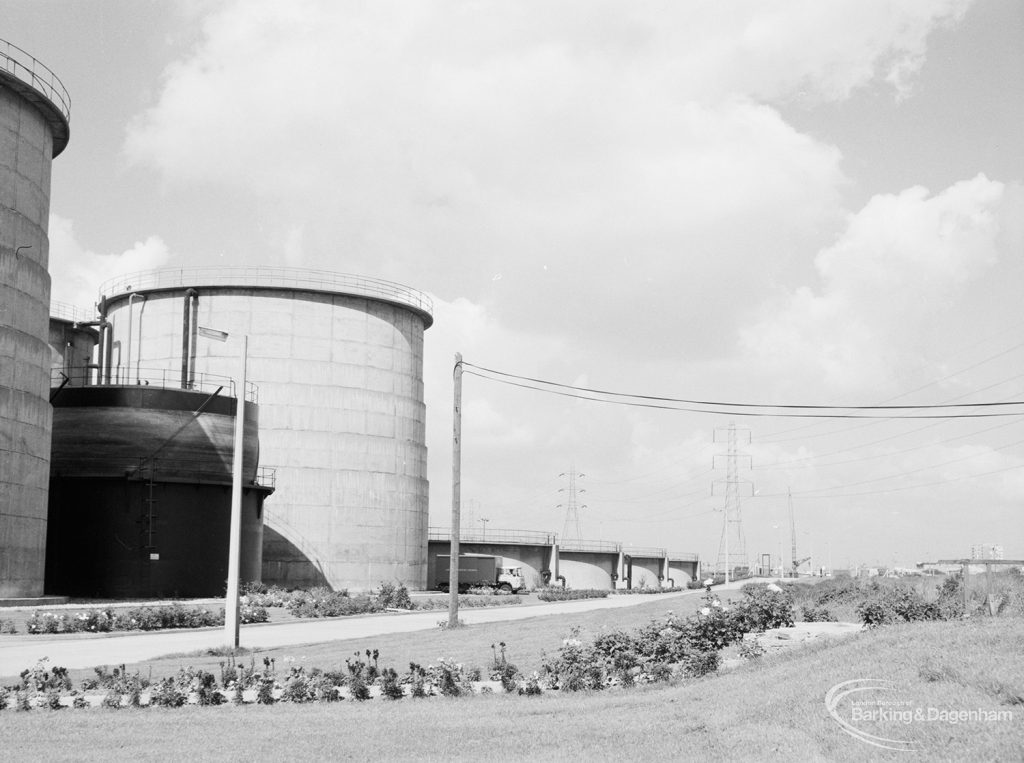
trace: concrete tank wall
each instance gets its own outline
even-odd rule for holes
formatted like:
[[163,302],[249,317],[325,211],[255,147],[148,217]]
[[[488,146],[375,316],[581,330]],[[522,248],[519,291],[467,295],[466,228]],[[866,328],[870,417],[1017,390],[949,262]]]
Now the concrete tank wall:
[[47,69],[16,47],[0,40],[0,464],[0,598],[36,597],[43,593],[51,415],[48,399],[50,364],[48,317],[50,297],[47,230],[50,198],[51,161],[68,142],[68,116],[65,90]]
[[195,375],[238,375],[241,334],[248,334],[248,378],[258,385],[261,414],[261,462],[277,469],[277,491],[267,505],[263,581],[293,587],[322,584],[359,590],[377,587],[382,580],[400,580],[411,588],[425,588],[428,498],[422,370],[424,329],[431,324],[429,309],[421,306],[412,291],[363,296],[359,285],[334,274],[317,274],[323,281],[314,284],[307,271],[247,269],[240,275],[221,270],[196,269],[181,277],[160,271],[129,276],[105,288],[102,305],[120,353],[119,376],[130,381],[156,373],[180,374],[184,346],[189,345],[186,293],[193,288],[198,326],[226,331],[233,337],[223,344],[200,336],[194,341]]
[[[55,394],[45,591],[53,594],[112,598],[222,596],[227,575],[233,453],[235,399],[195,391],[167,390],[143,385],[136,386],[66,387]],[[243,496],[240,580],[259,579],[261,564],[263,499],[270,491],[256,484],[259,422],[257,406],[246,405],[246,436],[243,449]]]

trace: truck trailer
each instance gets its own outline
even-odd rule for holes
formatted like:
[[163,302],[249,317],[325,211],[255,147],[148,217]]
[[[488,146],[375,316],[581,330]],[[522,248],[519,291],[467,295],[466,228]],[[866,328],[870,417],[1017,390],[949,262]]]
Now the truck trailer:
[[[480,554],[459,554],[458,589],[462,592],[474,587],[482,587],[514,593],[522,591],[526,588],[521,566],[505,566],[502,557]],[[437,589],[446,592],[450,590],[450,554],[437,556]]]

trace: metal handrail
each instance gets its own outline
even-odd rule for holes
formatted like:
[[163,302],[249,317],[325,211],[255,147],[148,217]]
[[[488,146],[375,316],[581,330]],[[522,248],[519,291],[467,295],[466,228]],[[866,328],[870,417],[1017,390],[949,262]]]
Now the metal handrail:
[[78,323],[91,321],[93,317],[90,312],[73,304],[59,301],[51,301],[49,313],[51,318],[55,318]]
[[258,466],[254,484],[265,488],[276,489],[276,467],[266,466]]
[[590,552],[617,553],[621,551],[622,544],[610,541],[592,540],[559,540],[559,551],[574,552]]
[[[51,369],[51,387],[58,387],[65,384],[65,380],[74,387],[152,387],[163,389],[181,390],[180,371],[165,369],[156,369],[142,368],[135,374],[134,369],[114,367],[111,371],[112,378],[110,384],[98,384],[95,380],[97,370],[90,368],[73,368],[70,374],[60,369]],[[227,397],[236,397],[236,382],[232,377],[216,374],[200,373],[186,390],[213,393],[221,386],[228,390]],[[246,401],[257,404],[259,389],[256,384],[246,381]]]
[[687,562],[699,562],[700,560],[699,554],[690,552],[675,552],[669,551],[667,554],[670,562],[674,561]]
[[37,91],[56,107],[66,122],[70,123],[70,97],[64,85],[54,72],[21,48],[5,40],[0,40],[0,58],[4,58],[4,67],[7,72]]
[[[460,536],[460,542],[488,543],[520,543],[542,545],[553,545],[556,540],[556,534],[539,531],[521,530],[491,529],[483,531],[472,529],[461,529]],[[448,541],[452,537],[450,528],[430,527],[428,531],[428,539],[436,541]]]
[[427,295],[404,285],[376,278],[328,271],[270,266],[250,266],[246,267],[188,267],[136,272],[116,277],[103,283],[100,288],[100,300],[137,291],[211,286],[309,289],[319,291],[377,298],[412,307],[432,318],[433,302]]
[[627,555],[632,557],[649,558],[665,558],[667,554],[666,549],[654,547],[630,547],[624,546],[621,551]]

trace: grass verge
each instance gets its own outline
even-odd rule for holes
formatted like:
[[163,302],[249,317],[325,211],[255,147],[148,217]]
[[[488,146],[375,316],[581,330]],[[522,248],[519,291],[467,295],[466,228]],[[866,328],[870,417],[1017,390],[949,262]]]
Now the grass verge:
[[[1013,719],[998,722],[864,723],[863,730],[888,738],[907,739],[922,759],[1024,759],[1024,663],[1018,658],[1024,641],[1024,619],[989,618],[963,622],[927,622],[885,627],[836,642],[824,642],[752,663],[723,675],[676,685],[572,695],[547,694],[536,698],[500,696],[323,705],[122,710],[4,712],[5,752],[11,759],[104,760],[114,757],[147,760],[191,756],[214,760],[286,756],[299,759],[358,758],[393,760],[477,759],[498,753],[507,760],[604,758],[613,751],[629,759],[763,759],[848,760],[907,759],[906,753],[889,753],[846,734],[825,708],[825,693],[840,682],[862,678],[886,678],[894,691],[878,699],[906,703],[905,707],[954,711],[985,709],[1009,712]],[[520,628],[535,625],[526,621],[502,625],[511,644],[528,640]],[[481,626],[445,634],[489,638]],[[621,627],[621,611],[594,612]],[[422,633],[403,637],[418,641]]]

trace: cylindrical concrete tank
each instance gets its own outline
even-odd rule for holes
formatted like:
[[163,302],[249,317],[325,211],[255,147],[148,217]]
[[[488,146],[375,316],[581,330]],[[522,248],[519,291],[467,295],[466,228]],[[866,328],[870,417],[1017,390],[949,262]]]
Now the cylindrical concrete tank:
[[53,387],[72,386],[84,386],[93,382],[97,376],[94,360],[95,349],[99,340],[99,333],[94,320],[84,311],[62,303],[51,304],[49,327],[49,342],[52,354],[51,367],[51,383]]
[[51,162],[67,145],[69,134],[69,97],[57,77],[27,53],[5,41],[0,41],[0,598],[36,597],[43,593],[51,416],[48,399],[51,358],[48,342],[48,316],[50,297],[47,230],[49,209]]
[[[66,387],[54,390],[53,442],[46,568],[46,592],[96,598],[222,596],[227,576],[236,400],[216,393],[216,384],[200,390],[161,389],[155,385]],[[260,578],[262,535],[262,503],[272,488],[257,474],[259,416],[257,405],[247,404],[242,477],[243,493],[240,580],[246,581]]]
[[[261,462],[277,469],[276,493],[266,507],[262,580],[291,587],[327,585],[337,588],[370,589],[384,580],[398,580],[413,588],[425,588],[428,500],[422,367],[424,330],[432,324],[431,305],[426,295],[390,282],[327,272],[278,268],[198,269],[140,272],[103,285],[100,306],[109,324],[114,347],[109,376],[131,382],[157,374],[177,376],[186,388],[204,374],[237,375],[241,335],[248,335],[248,377],[260,386]],[[226,331],[233,337],[223,344],[203,337],[199,326]]]

